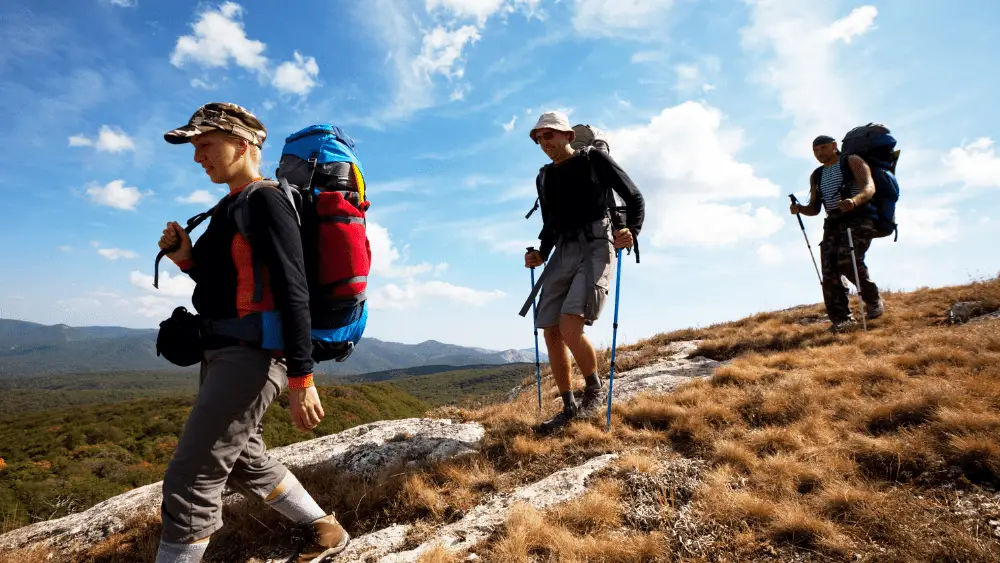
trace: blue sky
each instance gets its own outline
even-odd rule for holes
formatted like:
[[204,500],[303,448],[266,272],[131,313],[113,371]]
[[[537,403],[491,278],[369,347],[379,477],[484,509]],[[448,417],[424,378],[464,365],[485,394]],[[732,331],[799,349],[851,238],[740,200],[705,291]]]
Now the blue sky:
[[[532,347],[530,320],[516,315],[530,286],[521,258],[525,247],[536,243],[540,217],[523,218],[533,202],[533,180],[545,157],[526,135],[540,112],[555,108],[608,131],[612,152],[647,197],[647,221],[642,234],[642,264],[623,258],[619,341],[630,342],[668,329],[702,325],[822,299],[796,219],[787,213],[788,192],[806,198],[812,138],[821,132],[840,138],[851,127],[871,121],[885,122],[900,141],[900,240],[876,240],[868,258],[871,274],[880,287],[897,290],[960,283],[997,274],[1000,111],[993,102],[1000,85],[995,59],[1000,43],[991,24],[1000,21],[1000,8],[994,2],[967,0],[959,11],[946,3],[914,0],[802,2],[798,0],[394,0],[270,2],[153,2],[149,0],[4,1],[0,32],[0,203],[5,212],[0,227],[0,317],[51,323],[153,327],[177,304],[187,303],[192,285],[165,260],[159,292],[150,286],[159,233],[168,220],[183,220],[206,208],[223,193],[194,165],[190,148],[165,144],[162,132],[184,123],[196,107],[210,101],[232,101],[253,109],[269,127],[263,170],[272,175],[285,136],[311,123],[339,123],[355,138],[368,175],[374,265],[370,289],[372,311],[367,336],[410,343],[431,339],[496,349]],[[602,319],[588,332],[599,345],[611,341],[612,295]],[[806,220],[813,245],[821,240],[821,217]]]

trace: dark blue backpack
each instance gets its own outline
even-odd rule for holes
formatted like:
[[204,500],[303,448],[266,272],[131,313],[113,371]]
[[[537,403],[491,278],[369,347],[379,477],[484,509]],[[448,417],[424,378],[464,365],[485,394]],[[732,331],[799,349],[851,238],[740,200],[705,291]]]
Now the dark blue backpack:
[[886,126],[876,123],[870,123],[863,126],[856,127],[848,132],[841,143],[841,167],[845,183],[849,179],[853,179],[853,174],[847,162],[847,157],[853,154],[858,156],[868,164],[875,187],[875,194],[870,203],[873,213],[876,238],[885,237],[895,233],[894,241],[898,239],[898,226],[895,219],[895,208],[899,198],[899,186],[895,175],[895,171],[900,151],[895,149],[897,142]]

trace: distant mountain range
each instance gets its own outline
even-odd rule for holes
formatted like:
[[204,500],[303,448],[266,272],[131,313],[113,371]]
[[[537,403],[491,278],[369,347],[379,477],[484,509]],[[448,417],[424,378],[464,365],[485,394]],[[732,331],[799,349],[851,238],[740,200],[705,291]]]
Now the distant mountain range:
[[[155,345],[157,329],[132,329],[121,327],[73,327],[61,324],[47,325],[15,320],[0,319],[0,378],[72,373],[194,370],[198,368],[181,368],[156,355]],[[326,362],[317,365],[317,372],[328,374],[356,374],[435,365],[458,366],[535,362],[534,349],[500,351],[454,345],[430,340],[417,344],[403,344],[364,337],[349,359],[342,363]],[[546,362],[548,357],[541,352],[541,361]]]

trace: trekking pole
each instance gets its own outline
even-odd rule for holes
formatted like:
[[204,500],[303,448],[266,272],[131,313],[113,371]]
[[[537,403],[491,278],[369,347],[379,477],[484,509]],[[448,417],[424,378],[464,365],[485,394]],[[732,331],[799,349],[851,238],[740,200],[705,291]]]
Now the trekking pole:
[[[806,242],[816,273],[822,287],[822,279],[820,272],[816,263],[814,255],[805,230],[803,222],[800,215],[797,212],[796,215]],[[800,205],[794,194],[788,194],[793,204]]]
[[620,291],[621,267],[622,262],[621,259],[622,252],[620,248],[616,250],[617,257],[616,280],[615,303],[613,325],[613,336],[611,356],[609,371],[609,385],[606,432],[610,431],[613,390],[613,385],[616,351],[616,340],[618,325],[619,297]]
[[[540,416],[542,407],[541,400],[541,394],[540,361],[537,324],[537,315],[535,301],[533,298],[532,305],[534,335],[536,363],[536,374],[538,405],[538,411]],[[534,289],[535,283],[534,266],[531,269],[531,285]],[[537,251],[533,247],[528,247],[527,249],[528,253]]]
[[860,283],[860,279],[858,271],[854,244],[851,229],[847,227],[847,232],[853,267],[855,275],[855,283],[857,291],[862,322],[864,331],[867,331],[866,322],[866,316],[864,304],[861,293]]

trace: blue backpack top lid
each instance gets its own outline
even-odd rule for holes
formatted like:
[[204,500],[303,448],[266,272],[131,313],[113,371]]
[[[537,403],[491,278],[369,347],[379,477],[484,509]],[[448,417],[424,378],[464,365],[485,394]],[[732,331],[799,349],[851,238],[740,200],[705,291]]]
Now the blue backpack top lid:
[[282,150],[282,155],[294,155],[305,161],[315,157],[318,165],[333,162],[352,162],[364,177],[364,171],[361,163],[357,156],[354,141],[338,127],[330,124],[316,124],[307,127],[288,136],[285,140],[285,144]]

